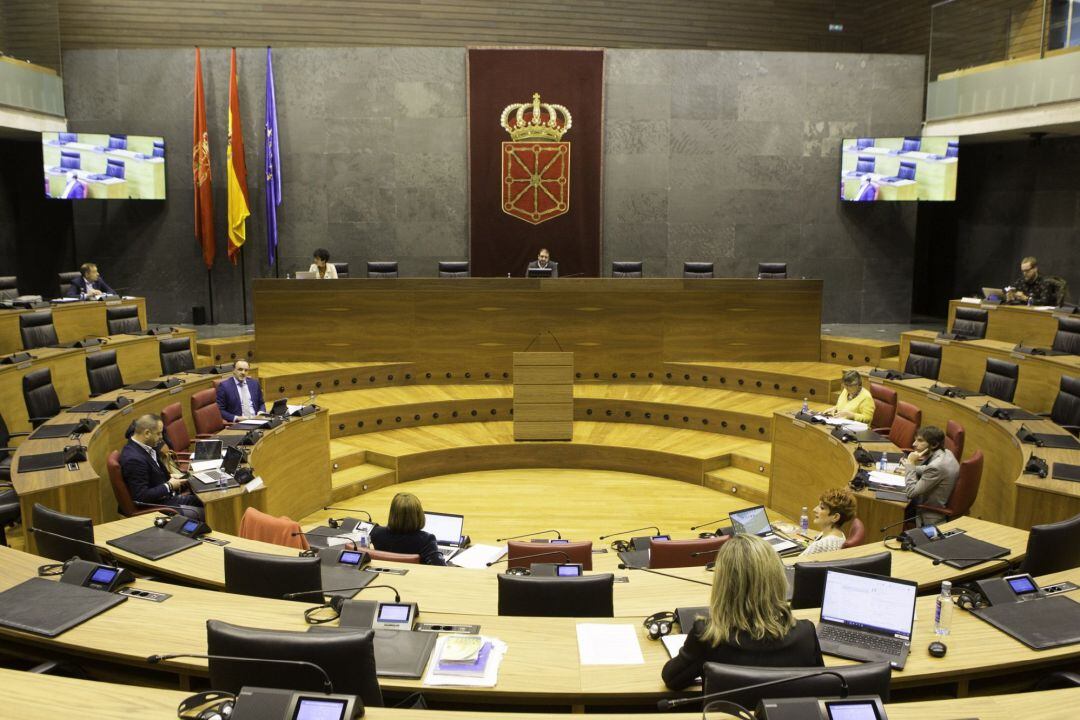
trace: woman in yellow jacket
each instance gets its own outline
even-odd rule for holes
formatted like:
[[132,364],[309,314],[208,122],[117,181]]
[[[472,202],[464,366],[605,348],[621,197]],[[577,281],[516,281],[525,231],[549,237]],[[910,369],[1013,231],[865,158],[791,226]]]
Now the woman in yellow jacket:
[[860,374],[853,370],[845,371],[842,377],[843,387],[839,394],[837,402],[835,407],[825,412],[827,414],[869,424],[874,416],[875,404],[872,396],[868,389],[863,387]]

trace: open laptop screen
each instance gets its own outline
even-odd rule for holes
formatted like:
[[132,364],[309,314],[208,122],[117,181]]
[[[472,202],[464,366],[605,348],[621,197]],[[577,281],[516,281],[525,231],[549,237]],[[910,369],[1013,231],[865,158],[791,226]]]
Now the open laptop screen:
[[461,539],[463,526],[463,516],[461,515],[425,512],[425,523],[423,530],[432,534],[436,537],[437,543],[458,545]]
[[222,467],[223,471],[234,476],[244,456],[243,451],[238,448],[230,446],[226,448],[225,454]]
[[772,529],[763,506],[756,506],[728,514],[736,534],[747,534],[762,535],[769,533]]
[[850,571],[830,570],[826,571],[826,579],[821,611],[821,620],[856,628],[888,633],[906,639],[911,637],[917,588],[916,583]]

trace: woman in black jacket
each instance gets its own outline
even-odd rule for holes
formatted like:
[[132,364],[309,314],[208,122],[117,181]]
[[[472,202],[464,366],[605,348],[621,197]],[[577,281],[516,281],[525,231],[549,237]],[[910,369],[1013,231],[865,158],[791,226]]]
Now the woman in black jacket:
[[420,554],[421,564],[438,565],[446,565],[439,551],[435,536],[422,530],[425,523],[425,515],[419,499],[411,493],[398,493],[392,500],[386,526],[375,526],[370,533],[371,544],[378,550],[407,554]]

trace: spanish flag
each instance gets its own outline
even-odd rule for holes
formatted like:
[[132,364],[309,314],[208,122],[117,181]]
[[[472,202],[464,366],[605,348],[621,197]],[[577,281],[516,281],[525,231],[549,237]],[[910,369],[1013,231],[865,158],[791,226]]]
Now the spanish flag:
[[231,52],[229,91],[227,171],[228,233],[229,240],[228,255],[231,262],[237,265],[237,257],[246,239],[246,218],[250,215],[247,185],[247,179],[241,119],[240,115],[236,63],[236,51],[234,47]]

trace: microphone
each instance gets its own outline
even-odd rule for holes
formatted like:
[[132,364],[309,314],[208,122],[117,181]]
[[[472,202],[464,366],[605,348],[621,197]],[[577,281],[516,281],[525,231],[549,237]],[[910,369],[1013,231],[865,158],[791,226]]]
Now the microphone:
[[739,687],[695,697],[660,700],[657,704],[658,709],[664,711],[684,705],[700,702],[705,702],[738,693],[826,675],[834,676],[839,680],[841,687],[841,697],[845,699],[848,695],[848,684],[846,679],[838,672],[826,670],[816,672]]
[[163,661],[179,658],[188,658],[227,661],[231,662],[268,663],[297,666],[312,668],[322,676],[323,689],[326,694],[333,694],[333,686],[328,673],[323,667],[308,661],[247,657],[243,657],[211,654],[171,653],[173,654],[157,654],[146,657],[148,664],[157,664]]
[[608,538],[626,534],[643,530],[651,529],[656,531],[656,535],[660,535],[661,533],[660,529],[655,526],[646,526],[644,527],[613,533],[606,535],[600,536],[598,540],[604,540]]
[[70,537],[69,536],[33,527],[27,527],[27,530],[32,533],[41,534],[90,547],[94,549],[105,563],[114,567],[119,567],[114,555],[108,549],[98,546],[93,542],[83,540]]
[[558,539],[562,539],[561,533],[555,529],[549,529],[510,537],[496,538],[495,542],[500,542],[538,535],[546,533],[555,533]]
[[905,518],[900,521],[894,523],[880,528],[879,532],[884,533],[888,530],[892,528],[903,524],[909,522],[914,521],[917,517],[913,516],[911,517]]
[[360,509],[342,507],[328,506],[324,506],[322,510],[339,510],[343,511],[352,512],[362,513],[367,517],[367,522],[374,523],[371,515],[367,511]]
[[698,551],[690,553],[690,557],[697,557],[711,554],[715,554],[719,552],[721,548],[715,548],[717,549]]
[[[549,551],[546,552],[521,556],[514,558],[513,562],[547,556],[556,555],[561,555],[565,563],[570,561],[570,557],[566,552],[560,551]],[[504,558],[486,563],[487,568],[503,562],[511,562],[509,556],[504,557]]]
[[1003,563],[1007,566],[1011,565],[1012,561],[1004,557],[984,557],[961,557],[937,558],[932,561],[932,565],[936,566],[953,561],[979,561],[980,563],[991,562],[999,562]]
[[695,526],[689,528],[689,530],[694,531],[698,530],[700,528],[712,525],[716,523],[724,522],[724,518],[715,520]]
[[356,541],[347,535],[326,535],[310,532],[300,532],[299,531],[290,533],[292,537],[302,536],[309,537],[317,537],[326,540],[329,548],[330,546],[328,541],[332,538],[340,538],[348,541],[345,543],[341,543],[340,545],[348,546],[355,550],[360,550],[357,546]]
[[394,602],[401,603],[400,595],[395,587],[387,585],[367,585],[367,586],[326,589],[325,588],[287,593],[282,596],[282,599],[293,599],[309,595],[323,595],[336,592],[357,591],[361,591],[366,589],[381,588],[391,589],[394,593]]
[[618,566],[619,569],[628,570],[640,570],[649,573],[675,579],[682,580],[688,582],[705,585],[705,586],[712,587],[712,583],[701,581],[661,572],[649,568],[629,566],[624,563],[620,563]]

